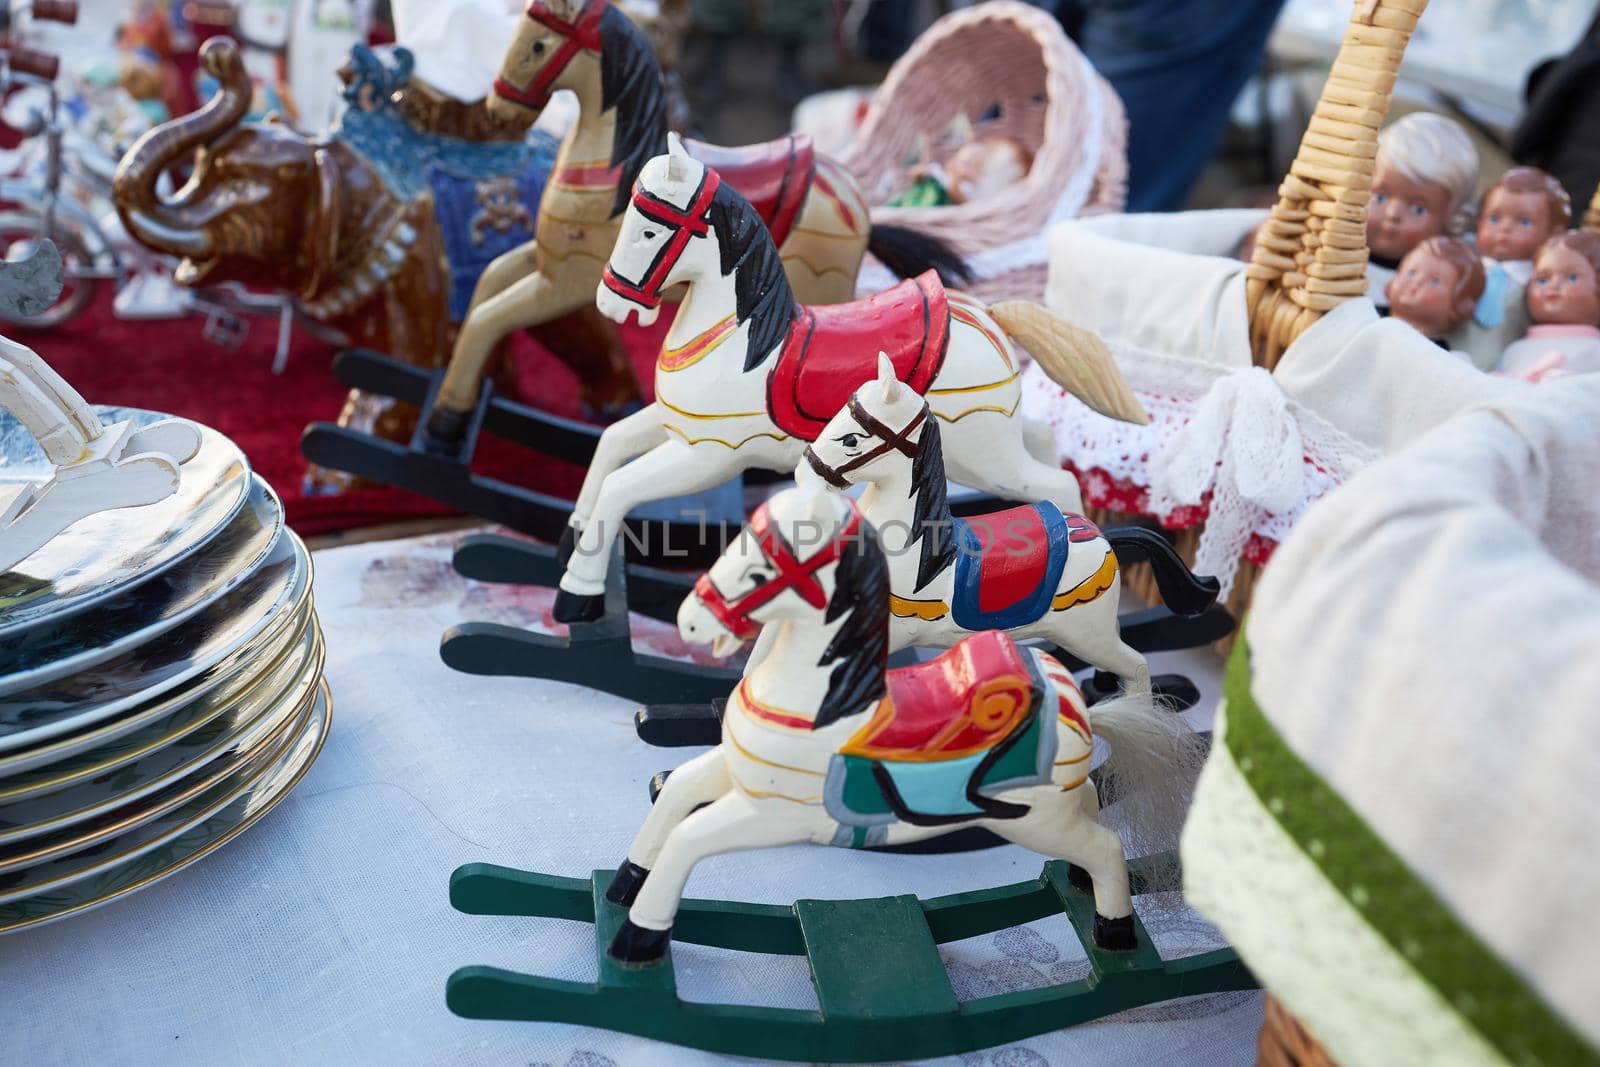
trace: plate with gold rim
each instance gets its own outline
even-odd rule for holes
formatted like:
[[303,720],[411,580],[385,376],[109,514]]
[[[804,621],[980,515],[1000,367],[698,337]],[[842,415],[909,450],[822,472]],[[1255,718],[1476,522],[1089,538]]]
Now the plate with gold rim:
[[132,651],[75,675],[24,691],[0,696],[0,752],[10,751],[83,728],[127,710],[185,682],[259,637],[281,615],[297,611],[310,594],[311,566],[309,555],[294,533],[287,530],[256,574],[246,583],[177,628]]
[[[132,586],[157,575],[207,543],[244,505],[250,488],[249,465],[238,446],[217,431],[196,423],[202,441],[195,455],[181,465],[178,492],[156,504],[101,512],[72,524],[0,578],[0,635],[10,634],[52,616],[76,612],[126,592]],[[48,479],[55,469],[28,430],[11,414],[0,410],[0,486]],[[126,420],[139,427],[174,417],[133,408],[97,407],[98,416],[108,424]]]
[[228,843],[270,811],[300,781],[319,753],[327,735],[331,716],[331,703],[327,686],[323,681],[306,726],[285,753],[258,778],[232,797],[197,812],[194,819],[163,838],[159,843],[130,856],[112,858],[97,869],[73,881],[0,904],[0,933],[43,925],[87,911],[164,879]]
[[25,881],[60,876],[93,859],[108,847],[140,841],[147,827],[158,826],[162,820],[208,792],[259,774],[275,759],[275,754],[297,734],[312,701],[309,691],[299,705],[290,705],[291,714],[275,719],[273,728],[248,751],[228,753],[199,770],[147,796],[102,807],[99,815],[44,836],[13,842],[0,850],[0,901],[15,891],[8,876],[19,876]]
[[[199,731],[108,773],[68,788],[0,807],[0,851],[27,840],[57,834],[166,791],[194,776],[196,781],[219,780],[236,770],[303,713],[321,679],[322,660],[320,641],[314,643],[298,672],[256,701],[243,701]],[[159,810],[148,813],[152,819],[161,814]]]
[[0,636],[0,694],[36,687],[54,679],[72,675],[150,641],[192,617],[248,580],[265,561],[283,532],[284,508],[266,482],[252,475],[253,487],[246,504],[216,536],[185,560],[114,599],[65,616],[53,616],[31,627]]
[[237,722],[293,684],[311,659],[322,655],[321,635],[309,613],[303,621],[278,640],[268,656],[262,657],[224,685],[214,686],[135,731],[122,734],[101,745],[80,749],[58,760],[35,766],[0,780],[0,816],[8,805],[82,784],[178,743],[222,718]]
[[35,745],[0,754],[0,802],[32,792],[26,779],[54,775],[56,765],[68,763],[84,752],[150,730],[170,731],[201,724],[251,688],[261,676],[279,667],[304,638],[313,617],[309,600],[296,612],[286,612],[255,639],[184,684],[141,703],[125,713]]

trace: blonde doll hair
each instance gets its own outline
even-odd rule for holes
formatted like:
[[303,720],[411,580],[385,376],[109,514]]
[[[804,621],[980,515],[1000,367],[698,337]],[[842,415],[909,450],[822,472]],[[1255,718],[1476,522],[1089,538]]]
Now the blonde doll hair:
[[1429,112],[1414,112],[1399,119],[1379,132],[1376,166],[1393,170],[1410,181],[1438,185],[1447,189],[1450,199],[1447,232],[1458,235],[1473,223],[1469,202],[1476,187],[1479,171],[1478,153],[1470,137],[1460,124],[1444,116]]

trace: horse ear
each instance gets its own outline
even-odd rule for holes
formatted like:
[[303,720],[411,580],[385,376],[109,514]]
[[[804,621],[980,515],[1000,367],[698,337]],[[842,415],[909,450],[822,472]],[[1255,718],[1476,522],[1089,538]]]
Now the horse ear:
[[887,403],[893,403],[899,400],[901,385],[892,362],[886,352],[880,351],[878,359],[878,381],[882,389],[882,399]]
[[667,176],[669,181],[679,182],[686,181],[689,176],[690,170],[688,165],[692,160],[683,147],[681,139],[676,132],[668,132],[668,167]]

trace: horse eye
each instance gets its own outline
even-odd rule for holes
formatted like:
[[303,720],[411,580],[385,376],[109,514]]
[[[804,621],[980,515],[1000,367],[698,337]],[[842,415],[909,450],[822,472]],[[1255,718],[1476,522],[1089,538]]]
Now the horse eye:
[[534,42],[532,48],[533,54],[542,54],[546,49],[546,44],[543,40]]
[[768,575],[759,571],[746,575],[753,589],[765,584],[769,579]]
[[840,442],[845,448],[850,449],[856,448],[860,442],[858,435],[852,434],[847,434],[840,438]]
[[657,232],[653,230],[647,229],[642,232],[642,237],[646,240],[652,240],[657,236]]

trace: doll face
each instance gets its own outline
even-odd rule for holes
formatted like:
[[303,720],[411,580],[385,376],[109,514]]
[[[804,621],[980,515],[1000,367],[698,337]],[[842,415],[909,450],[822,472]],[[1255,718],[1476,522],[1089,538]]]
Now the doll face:
[[1541,324],[1565,324],[1600,325],[1600,284],[1588,259],[1573,249],[1558,246],[1538,255],[1534,274],[1527,288],[1527,303],[1532,319]]
[[983,138],[964,145],[953,154],[946,165],[951,197],[956,203],[965,203],[995,195],[1026,176],[1029,168],[1026,150],[1012,138],[995,136]]
[[1423,249],[1416,249],[1406,256],[1385,290],[1390,302],[1392,316],[1408,323],[1430,338],[1444,336],[1460,326],[1473,311],[1474,303],[1470,298],[1456,295],[1461,272],[1454,264]]
[[1449,219],[1450,197],[1446,187],[1433,183],[1415,182],[1387,168],[1379,167],[1375,174],[1367,222],[1368,244],[1373,254],[1380,259],[1398,261],[1423,240],[1446,232]]
[[1550,202],[1544,194],[1537,192],[1516,192],[1496,187],[1486,196],[1477,227],[1478,247],[1483,254],[1502,261],[1530,259],[1552,232]]

